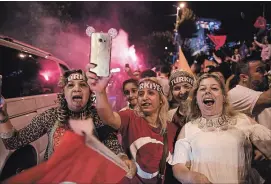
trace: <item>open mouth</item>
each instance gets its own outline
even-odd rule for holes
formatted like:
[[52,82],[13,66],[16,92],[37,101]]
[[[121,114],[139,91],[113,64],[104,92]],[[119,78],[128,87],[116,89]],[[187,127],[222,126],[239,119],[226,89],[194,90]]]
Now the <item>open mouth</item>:
[[207,99],[203,99],[203,103],[208,106],[212,106],[214,104],[215,100],[211,98],[205,98]]
[[82,100],[82,96],[78,95],[74,95],[72,98],[72,100],[78,102]]
[[148,103],[142,103],[141,106],[144,107],[148,107],[152,104]]
[[179,95],[179,98],[182,100],[186,100],[188,97],[188,95]]

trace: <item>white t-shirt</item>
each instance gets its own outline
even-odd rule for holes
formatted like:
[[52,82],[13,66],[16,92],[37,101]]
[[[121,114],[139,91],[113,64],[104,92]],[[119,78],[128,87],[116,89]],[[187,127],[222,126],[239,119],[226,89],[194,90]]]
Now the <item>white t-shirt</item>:
[[258,124],[252,124],[246,115],[240,113],[240,114],[236,116],[236,124],[229,125],[227,130],[223,130],[205,131],[199,128],[198,125],[201,121],[207,121],[200,118],[192,122],[188,122],[183,128],[185,131],[185,138],[180,139],[176,142],[172,161],[171,165],[175,165],[179,163],[187,164],[186,166],[192,171],[204,174],[212,183],[219,184],[231,184],[244,183],[249,180],[248,184],[256,183],[259,184],[263,182],[260,176],[255,170],[251,169],[252,151],[252,146],[250,140],[254,141],[259,140],[271,140],[271,131],[263,126]]
[[253,118],[260,124],[270,129],[271,131],[271,108],[267,108],[257,115],[256,116],[252,114],[255,105],[260,96],[263,92],[259,92],[240,85],[237,85],[237,86],[229,91],[228,94],[229,101],[234,109],[240,112],[244,113]]

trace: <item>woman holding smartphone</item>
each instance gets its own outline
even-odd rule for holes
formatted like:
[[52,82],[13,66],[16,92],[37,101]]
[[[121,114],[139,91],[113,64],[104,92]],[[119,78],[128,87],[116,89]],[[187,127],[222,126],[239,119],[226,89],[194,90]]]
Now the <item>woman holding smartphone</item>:
[[165,170],[160,167],[163,154],[165,153],[166,157],[164,164],[172,159],[173,143],[176,132],[176,126],[167,121],[168,104],[167,99],[164,95],[162,87],[159,83],[156,78],[147,78],[140,80],[138,90],[138,106],[133,110],[128,109],[120,112],[113,112],[106,95],[106,87],[111,77],[99,77],[94,73],[89,71],[96,66],[89,63],[86,74],[88,78],[88,83],[92,91],[95,92],[97,101],[96,106],[98,114],[106,124],[119,131],[123,138],[122,144],[126,152],[131,158],[135,160],[137,168],[137,175],[133,178],[132,183],[152,183],[163,182],[163,177]]

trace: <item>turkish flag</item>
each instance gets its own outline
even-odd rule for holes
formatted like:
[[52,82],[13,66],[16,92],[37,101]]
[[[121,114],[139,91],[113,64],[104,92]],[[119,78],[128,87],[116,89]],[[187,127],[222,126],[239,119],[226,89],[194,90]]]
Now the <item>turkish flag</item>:
[[256,20],[254,24],[255,29],[256,28],[265,29],[266,27],[266,19],[264,17],[260,16],[256,19]]
[[215,45],[215,50],[217,50],[222,47],[225,43],[226,39],[226,35],[219,36],[215,36],[207,34],[209,35],[206,35],[210,38]]
[[37,166],[23,172],[3,182],[6,184],[33,183],[60,183],[66,181],[66,182],[83,183],[117,183],[121,181],[126,175],[126,171],[93,149],[86,145],[84,137],[76,134],[72,132],[66,132],[62,138],[60,144],[52,155],[49,160]]

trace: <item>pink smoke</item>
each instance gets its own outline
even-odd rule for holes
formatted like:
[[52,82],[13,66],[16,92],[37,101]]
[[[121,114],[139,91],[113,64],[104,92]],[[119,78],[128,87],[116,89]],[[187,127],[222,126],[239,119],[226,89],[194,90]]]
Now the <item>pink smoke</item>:
[[50,72],[44,72],[40,73],[41,77],[42,75],[46,81],[49,81]]
[[134,45],[130,46],[129,43],[128,39],[128,35],[124,30],[120,29],[119,32],[118,36],[113,40],[112,49],[112,64],[114,65],[118,65],[123,66],[128,63],[129,63],[130,66],[136,67],[137,63],[137,57],[136,50]]
[[[40,33],[35,42],[46,47],[48,44],[48,49],[55,55],[66,62],[67,62],[70,67],[75,68],[80,68],[84,69],[86,65],[89,61],[90,47],[90,38],[84,33],[86,32],[79,31],[79,27],[75,25],[70,25],[63,29],[63,26],[59,20],[52,18],[45,18],[41,20],[43,29]],[[135,46],[129,44],[129,35],[123,29],[119,29],[117,38],[113,39],[112,48],[112,52],[111,67],[124,67],[126,63],[129,63],[131,67],[137,68],[139,60],[136,51]],[[106,28],[111,27],[108,25],[104,25],[105,28],[101,30],[98,28],[102,28],[101,21],[93,22],[94,26],[90,25],[95,28],[97,32],[100,31],[107,32]],[[55,31],[58,30],[60,31],[52,37],[53,31]]]

